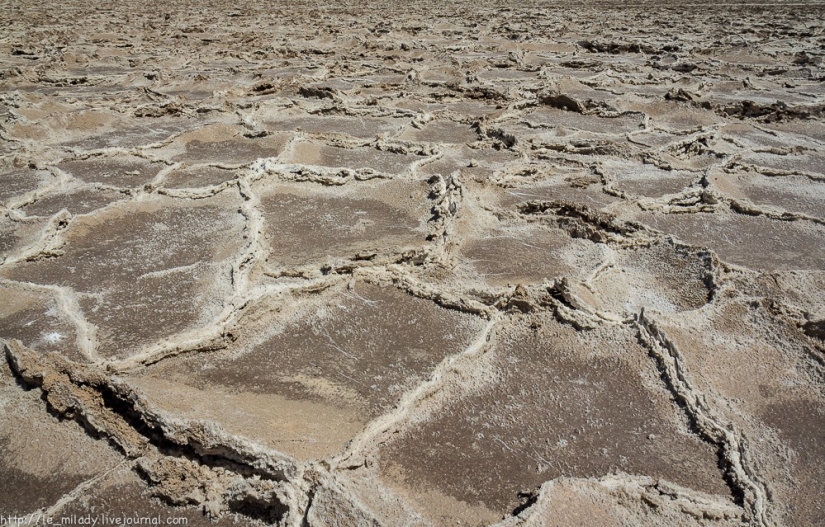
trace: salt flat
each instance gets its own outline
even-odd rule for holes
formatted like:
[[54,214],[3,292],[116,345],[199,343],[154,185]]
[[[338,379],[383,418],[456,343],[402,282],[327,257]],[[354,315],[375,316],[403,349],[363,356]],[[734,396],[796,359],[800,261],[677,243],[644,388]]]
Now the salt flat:
[[726,4],[640,3],[350,2],[333,5],[290,2],[13,2],[0,5],[0,336],[6,357],[0,368],[0,517],[35,513],[56,519],[95,516],[184,518],[191,525],[376,526],[816,526],[825,524],[825,44],[822,5],[813,2]]

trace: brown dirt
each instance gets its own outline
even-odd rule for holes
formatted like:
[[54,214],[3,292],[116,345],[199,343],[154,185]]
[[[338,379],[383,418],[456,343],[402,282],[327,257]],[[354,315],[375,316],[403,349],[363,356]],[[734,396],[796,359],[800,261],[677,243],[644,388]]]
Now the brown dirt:
[[824,522],[822,424],[825,351],[825,89],[820,6],[813,3],[677,4],[430,2],[289,3],[222,2],[177,3],[11,0],[0,5],[0,345],[0,514],[46,507],[54,513],[184,515],[194,524],[430,526],[453,525],[815,526]]

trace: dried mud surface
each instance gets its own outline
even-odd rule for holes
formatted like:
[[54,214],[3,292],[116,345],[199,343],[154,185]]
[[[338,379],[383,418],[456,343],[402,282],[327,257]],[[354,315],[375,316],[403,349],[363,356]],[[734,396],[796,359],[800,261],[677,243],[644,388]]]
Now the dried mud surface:
[[484,2],[311,4],[234,2],[189,4],[9,1],[0,6],[0,410],[0,515],[178,517],[193,525],[374,526],[819,526],[825,521],[825,80],[823,6],[814,3],[747,5],[495,3]]

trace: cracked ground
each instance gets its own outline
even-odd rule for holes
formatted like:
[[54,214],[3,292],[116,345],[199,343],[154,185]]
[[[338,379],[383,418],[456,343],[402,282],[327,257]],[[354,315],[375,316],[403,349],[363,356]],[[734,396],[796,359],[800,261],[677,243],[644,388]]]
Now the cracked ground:
[[694,6],[677,3],[630,6],[468,2],[319,4],[280,2],[183,3],[70,1],[53,3],[8,0],[0,6],[0,340],[0,515],[181,517],[192,525],[375,526],[816,526],[825,524],[825,50],[822,7],[815,4]]

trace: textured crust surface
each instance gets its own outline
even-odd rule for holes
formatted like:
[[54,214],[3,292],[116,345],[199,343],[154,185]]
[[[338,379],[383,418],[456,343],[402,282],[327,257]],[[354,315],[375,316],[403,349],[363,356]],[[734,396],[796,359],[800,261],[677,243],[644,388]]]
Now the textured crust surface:
[[373,526],[815,526],[825,524],[825,109],[822,6],[814,4],[732,5],[446,2],[297,3],[293,2],[12,2],[0,4],[0,341],[0,516],[34,513],[58,519],[96,515],[181,518],[194,525]]

